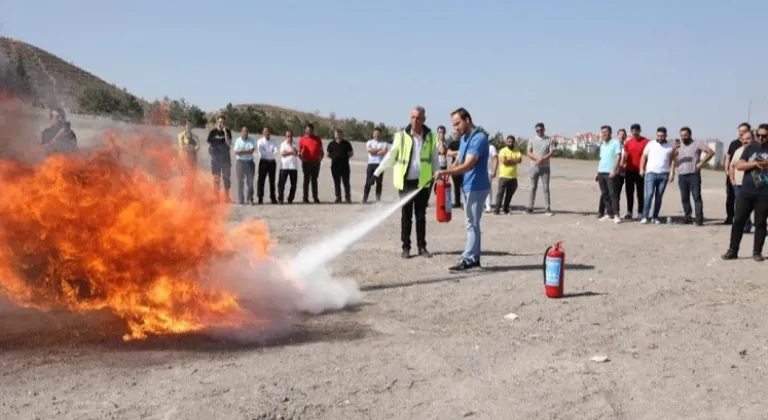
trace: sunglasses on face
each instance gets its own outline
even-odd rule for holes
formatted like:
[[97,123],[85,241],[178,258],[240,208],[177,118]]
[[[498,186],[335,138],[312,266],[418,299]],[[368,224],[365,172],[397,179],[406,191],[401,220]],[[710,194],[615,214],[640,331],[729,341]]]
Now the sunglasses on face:
[[758,134],[760,133],[756,134],[756,138],[760,139],[764,139],[768,138],[768,134]]

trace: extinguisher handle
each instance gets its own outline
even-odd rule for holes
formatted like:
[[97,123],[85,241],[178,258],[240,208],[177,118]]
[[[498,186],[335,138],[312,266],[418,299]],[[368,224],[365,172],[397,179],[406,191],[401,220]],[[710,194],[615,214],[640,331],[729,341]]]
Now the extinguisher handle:
[[547,276],[546,268],[547,270],[546,264],[547,256],[550,250],[551,250],[555,247],[553,246],[549,246],[545,251],[543,259],[542,267],[543,269],[543,276],[545,286],[546,284],[546,274]]

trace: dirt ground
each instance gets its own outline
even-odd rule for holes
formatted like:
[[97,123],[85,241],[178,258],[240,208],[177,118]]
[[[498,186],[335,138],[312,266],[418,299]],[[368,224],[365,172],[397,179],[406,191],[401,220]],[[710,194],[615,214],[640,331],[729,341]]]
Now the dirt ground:
[[[723,174],[704,173],[705,226],[620,224],[595,220],[598,191],[593,179],[595,162],[553,161],[552,206],[556,216],[515,214],[483,217],[483,272],[467,276],[447,273],[464,244],[463,213],[458,209],[451,224],[437,224],[433,205],[429,210],[428,241],[435,258],[400,260],[399,215],[393,216],[331,265],[335,274],[356,278],[365,292],[364,303],[356,308],[304,320],[289,337],[268,346],[245,346],[191,337],[122,344],[119,332],[95,331],[78,317],[15,311],[0,316],[0,419],[548,419],[766,419],[768,328],[765,323],[766,266],[746,258],[726,263],[718,258],[726,248],[729,228],[718,224],[724,217]],[[298,247],[309,237],[322,236],[371,211],[370,205],[296,205],[235,208],[232,220],[263,216],[283,246]],[[563,240],[567,251],[566,299],[550,300],[544,296],[541,263],[546,246]],[[675,184],[667,190],[662,215],[681,215],[678,189]],[[359,156],[353,167],[353,200],[361,199],[365,164]],[[326,163],[321,173],[321,200],[332,200],[332,180]],[[525,162],[513,204],[525,204],[528,193]],[[20,320],[37,332],[21,334],[13,326]],[[388,171],[384,199],[395,198]],[[591,362],[592,356],[608,356],[607,362]],[[751,234],[743,242],[745,251],[751,250]],[[514,320],[504,319],[509,312],[519,316]]]

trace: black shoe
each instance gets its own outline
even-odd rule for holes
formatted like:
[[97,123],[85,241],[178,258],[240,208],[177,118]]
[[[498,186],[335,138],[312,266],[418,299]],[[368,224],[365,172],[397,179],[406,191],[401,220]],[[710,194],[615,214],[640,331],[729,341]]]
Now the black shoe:
[[278,200],[276,199],[271,199],[271,204],[278,204]]
[[303,204],[310,204],[310,203],[309,199],[305,198],[302,201]]
[[345,201],[347,204],[351,204],[352,202],[351,198],[346,198]]
[[721,258],[724,260],[733,260],[738,258],[737,253],[729,249]]
[[431,258],[432,256],[432,254],[425,248],[427,247],[422,247],[418,249],[418,255],[427,258]]
[[469,262],[463,259],[461,259],[457,264],[449,268],[449,271],[453,272],[464,271],[469,270],[475,268],[480,268],[480,262]]
[[321,201],[320,200],[316,198],[315,200],[314,198],[314,203],[317,204],[321,204]]
[[703,220],[701,219],[696,219],[694,222],[695,225],[698,226],[703,226],[704,224]]
[[283,205],[284,204],[284,200],[283,199],[279,199],[278,201],[280,205]]
[[401,258],[406,259],[410,258],[410,250],[406,248],[402,249]]
[[733,221],[733,219],[727,218],[721,223],[724,225],[732,225]]
[[340,198],[336,198],[338,199],[335,199],[334,203],[337,204],[342,203],[342,200]]
[[766,259],[760,254],[756,253],[754,254],[753,255],[753,259],[757,262],[762,262]]
[[683,224],[688,225],[693,223],[693,221],[691,217],[687,216],[683,218]]
[[533,214],[534,211],[533,208],[527,208],[525,211],[526,214]]
[[263,199],[261,198],[258,199],[258,204],[261,205],[263,204]]

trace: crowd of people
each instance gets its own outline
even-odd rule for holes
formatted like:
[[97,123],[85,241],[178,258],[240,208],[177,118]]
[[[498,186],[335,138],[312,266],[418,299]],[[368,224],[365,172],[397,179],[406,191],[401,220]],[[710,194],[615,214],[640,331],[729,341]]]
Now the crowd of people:
[[[524,150],[517,150],[515,136],[507,136],[499,151],[489,140],[487,134],[474,125],[468,111],[462,107],[451,114],[455,141],[446,141],[446,127],[440,125],[434,133],[425,125],[426,111],[420,105],[412,110],[409,125],[396,133],[391,144],[383,139],[377,129],[366,144],[367,166],[362,202],[367,204],[372,189],[376,201],[381,201],[384,171],[393,167],[394,187],[402,197],[421,189],[402,209],[401,222],[402,257],[410,258],[412,221],[415,215],[418,256],[431,257],[426,244],[426,213],[434,179],[453,179],[453,207],[464,209],[467,232],[467,245],[459,261],[451,270],[458,271],[480,267],[480,219],[483,212],[510,214],[510,203],[518,187],[518,167],[526,156],[530,161],[529,180],[531,188],[525,208],[525,213],[533,213],[539,185],[544,197],[544,214],[552,216],[550,189],[550,166],[555,147],[542,122],[535,125],[536,135],[528,141]],[[677,179],[684,216],[681,222],[700,226],[704,224],[701,171],[716,153],[704,142],[694,140],[690,127],[681,127],[678,139],[670,140],[666,127],[657,127],[655,140],[643,137],[640,124],[632,124],[629,133],[619,128],[614,139],[611,126],[601,126],[601,142],[595,179],[600,191],[596,215],[601,220],[610,220],[617,224],[627,220],[661,224],[660,211],[667,185]],[[274,140],[268,127],[263,129],[261,138],[254,140],[245,126],[235,140],[221,115],[207,137],[215,195],[230,203],[232,154],[234,154],[238,204],[263,204],[267,187],[271,204],[292,204],[296,198],[299,167],[303,174],[302,202],[319,204],[318,181],[322,159],[329,159],[336,203],[351,203],[350,178],[350,160],[354,155],[353,147],[338,128],[325,149],[322,139],[316,135],[312,124],[306,124],[304,134],[297,141],[289,129],[280,145]],[[754,131],[748,122],[738,126],[738,137],[729,144],[725,158],[726,218],[722,223],[731,226],[730,245],[722,259],[737,259],[743,234],[754,230],[753,259],[762,261],[768,215],[768,124],[762,124]],[[61,108],[50,111],[51,125],[42,132],[42,146],[48,155],[77,149],[77,138]],[[201,142],[188,122],[177,138],[183,170],[196,170]],[[626,198],[626,212],[621,216],[622,189]],[[492,181],[497,178],[494,201]]]

